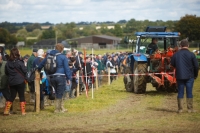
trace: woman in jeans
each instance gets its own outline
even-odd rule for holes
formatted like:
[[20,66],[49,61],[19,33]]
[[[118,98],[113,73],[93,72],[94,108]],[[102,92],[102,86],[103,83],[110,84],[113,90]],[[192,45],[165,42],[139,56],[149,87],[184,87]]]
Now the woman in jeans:
[[25,97],[24,93],[25,83],[25,75],[27,72],[27,68],[25,66],[23,61],[21,60],[20,59],[20,53],[18,49],[16,48],[12,48],[10,52],[10,57],[7,62],[5,69],[5,72],[8,77],[8,82],[10,89],[11,96],[10,96],[9,100],[6,101],[6,105],[4,111],[4,115],[9,115],[10,108],[13,102],[14,101],[17,94],[17,92],[20,100],[20,104],[21,110],[22,115],[25,115]]

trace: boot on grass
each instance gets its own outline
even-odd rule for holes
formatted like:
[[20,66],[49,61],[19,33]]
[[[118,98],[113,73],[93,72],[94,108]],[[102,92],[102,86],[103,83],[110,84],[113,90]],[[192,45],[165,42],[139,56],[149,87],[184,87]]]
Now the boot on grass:
[[64,100],[62,98],[61,103],[61,112],[64,112],[62,113],[67,112],[67,109],[64,108]]
[[43,110],[44,110],[44,100],[41,100],[40,103],[40,109]]
[[21,112],[22,115],[26,115],[25,108],[25,106],[26,102],[20,102]]
[[195,113],[196,112],[193,108],[193,98],[187,98],[187,105],[188,113]]
[[35,93],[31,92],[30,95],[30,103],[35,103]]
[[55,99],[55,108],[54,113],[60,113],[61,107],[61,99]]
[[177,113],[182,113],[183,111],[183,98],[179,98],[177,99],[178,105],[178,109]]
[[9,115],[10,114],[10,110],[12,103],[13,102],[7,101],[5,105],[4,114],[5,115]]

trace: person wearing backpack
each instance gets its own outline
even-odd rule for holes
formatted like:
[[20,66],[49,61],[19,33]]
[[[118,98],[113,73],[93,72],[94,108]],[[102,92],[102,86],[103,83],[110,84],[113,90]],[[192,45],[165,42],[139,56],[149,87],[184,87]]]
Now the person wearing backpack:
[[22,115],[25,115],[25,103],[26,105],[25,98],[25,93],[24,95],[25,89],[25,75],[27,72],[27,68],[25,66],[23,61],[21,60],[20,59],[20,53],[18,49],[16,48],[12,48],[10,52],[10,58],[9,58],[5,67],[5,73],[8,77],[8,82],[10,90],[11,95],[7,101],[6,100],[6,105],[4,111],[4,115],[9,115],[11,104],[12,106],[13,101],[14,101],[17,94],[17,92],[20,100],[20,104],[21,110]]
[[50,81],[53,86],[55,90],[56,95],[55,104],[55,113],[63,113],[67,110],[63,108],[62,107],[63,103],[63,99],[62,99],[66,85],[66,84],[70,84],[70,83],[72,76],[70,69],[68,65],[68,60],[66,56],[67,55],[61,54],[63,52],[64,48],[63,44],[59,43],[55,45],[55,50],[52,50],[48,56],[40,63],[37,69],[38,69],[40,72],[42,68],[45,67],[45,71],[48,76],[50,77]]

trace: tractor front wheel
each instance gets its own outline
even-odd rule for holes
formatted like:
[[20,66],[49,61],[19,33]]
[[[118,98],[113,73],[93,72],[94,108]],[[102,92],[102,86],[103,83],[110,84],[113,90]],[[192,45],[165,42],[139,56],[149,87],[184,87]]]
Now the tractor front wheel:
[[135,61],[134,64],[133,73],[134,71],[133,79],[134,93],[136,93],[141,94],[146,92],[147,76],[146,77],[147,69],[147,63],[145,62],[139,62]]

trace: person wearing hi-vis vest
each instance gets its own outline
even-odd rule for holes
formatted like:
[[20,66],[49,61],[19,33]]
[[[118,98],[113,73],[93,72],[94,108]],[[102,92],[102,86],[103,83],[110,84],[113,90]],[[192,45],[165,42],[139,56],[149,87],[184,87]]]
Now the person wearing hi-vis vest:
[[112,58],[113,57],[109,56],[107,62],[106,63],[106,67],[107,69],[110,68],[110,80],[112,84],[112,82],[114,78],[115,73],[116,75],[116,71],[115,67],[112,62]]

